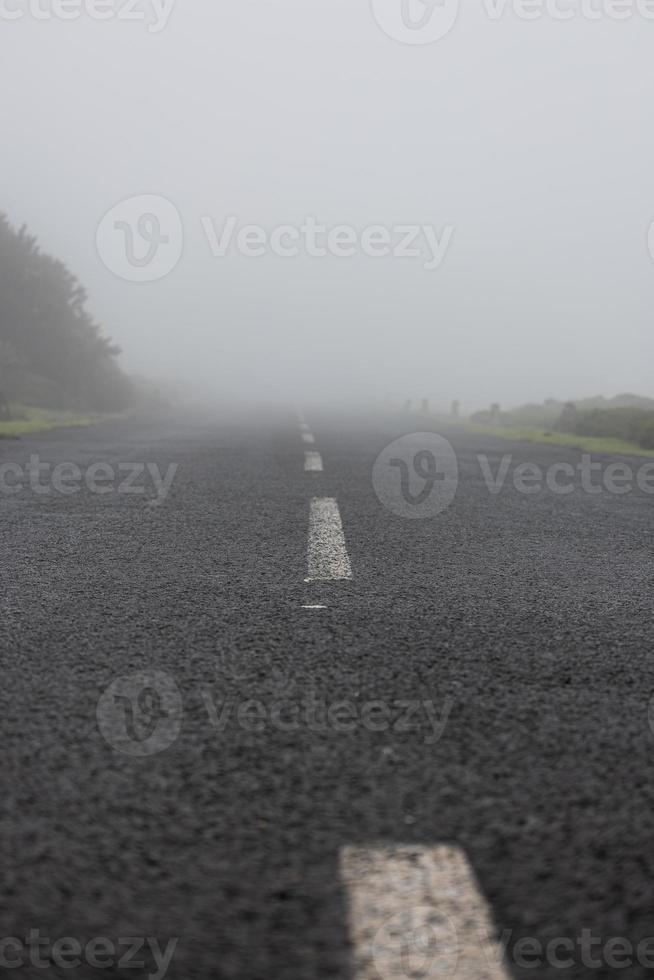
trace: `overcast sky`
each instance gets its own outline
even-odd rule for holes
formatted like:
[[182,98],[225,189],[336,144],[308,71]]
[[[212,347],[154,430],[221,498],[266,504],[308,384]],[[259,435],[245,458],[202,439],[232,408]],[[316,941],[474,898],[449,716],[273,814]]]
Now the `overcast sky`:
[[[4,83],[0,111],[3,139],[0,206],[15,224],[27,223],[46,249],[61,257],[89,290],[91,310],[123,348],[125,367],[159,377],[193,381],[194,390],[220,394],[377,398],[429,396],[437,405],[459,398],[466,408],[631,391],[654,396],[654,265],[646,237],[654,215],[654,23],[634,9],[624,21],[614,20],[608,3],[599,19],[588,19],[589,0],[559,0],[576,15],[561,21],[546,11],[538,20],[524,20],[508,7],[498,18],[489,0],[466,0],[451,30],[430,43],[422,30],[403,26],[400,0],[178,0],[170,11],[142,1],[147,20],[126,20],[125,0],[103,0],[110,19],[37,19],[26,0],[0,0],[0,7],[22,15],[0,24]],[[233,241],[225,256],[211,254],[230,215],[236,224],[286,229],[279,240],[298,255],[243,255]],[[356,252],[351,257],[307,255],[306,218],[330,228],[348,226],[327,249]],[[169,206],[148,200],[143,240],[127,228],[142,204],[131,202],[102,217],[120,202],[144,195],[165,199]],[[412,0],[409,13],[433,32],[448,13]],[[414,225],[414,256],[364,254],[398,248]],[[117,253],[131,244],[136,264]],[[148,267],[148,243],[161,249]]]

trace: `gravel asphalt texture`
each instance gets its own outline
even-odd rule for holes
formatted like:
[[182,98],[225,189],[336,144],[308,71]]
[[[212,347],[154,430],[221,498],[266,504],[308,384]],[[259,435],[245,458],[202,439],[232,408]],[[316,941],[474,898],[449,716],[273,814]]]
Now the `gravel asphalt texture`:
[[[508,971],[516,978],[647,977],[654,973],[641,964],[522,968],[510,953],[520,938],[579,937],[583,929],[636,944],[654,934],[654,739],[647,714],[654,689],[652,646],[654,497],[639,491],[624,495],[489,493],[475,456],[484,452],[495,472],[504,454],[541,464],[579,461],[579,452],[445,431],[458,453],[461,484],[452,506],[432,520],[406,520],[381,507],[371,484],[372,463],[387,444],[404,433],[441,428],[415,416],[354,420],[307,411],[326,472],[306,475],[297,421],[292,415],[153,417],[0,442],[0,462],[73,461],[83,469],[98,461],[179,464],[170,494],[159,506],[149,480],[144,494],[0,493],[0,621],[2,733],[0,936],[97,937],[179,939],[167,976],[171,980],[305,980],[352,977],[346,893],[337,868],[342,847],[455,844],[465,851],[500,934],[508,935]],[[98,703],[112,682],[147,670],[171,678],[184,706],[177,739],[141,758],[116,749],[99,730]],[[280,702],[333,704],[428,700],[446,724],[439,741],[424,711],[407,730],[308,724],[284,732],[271,713]],[[309,500],[315,495],[337,498],[354,575],[352,582],[306,583]],[[146,978],[153,966],[127,970],[83,964],[74,969],[30,967],[3,972],[15,977]],[[267,711],[261,732],[231,716],[220,730],[208,707],[258,700]]]

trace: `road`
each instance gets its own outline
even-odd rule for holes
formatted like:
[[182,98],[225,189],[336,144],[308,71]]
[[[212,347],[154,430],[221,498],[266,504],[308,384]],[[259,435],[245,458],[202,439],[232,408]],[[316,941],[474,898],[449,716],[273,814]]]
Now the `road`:
[[[654,686],[652,647],[652,494],[521,492],[508,480],[499,493],[489,492],[479,455],[496,474],[506,453],[516,462],[579,464],[577,450],[514,443],[453,429],[444,433],[457,451],[460,483],[450,507],[427,519],[393,514],[376,496],[371,474],[379,453],[399,436],[437,427],[415,416],[349,421],[307,409],[303,429],[293,412],[239,418],[191,416],[120,421],[0,443],[0,464],[15,464],[0,496],[3,777],[0,935],[23,941],[32,929],[45,938],[108,939],[102,958],[97,947],[63,966],[62,951],[37,966],[15,942],[3,948],[6,976],[159,977],[151,960],[128,970],[125,937],[145,937],[143,957],[178,940],[164,974],[172,980],[239,978],[269,980],[394,977],[448,976],[465,979],[647,976],[654,970],[654,933],[654,743],[648,713]],[[35,455],[40,463],[73,463],[82,473],[102,461],[103,494],[78,486],[69,468],[66,494],[53,488],[51,471],[42,465],[38,492],[21,473]],[[438,937],[428,970],[401,960],[398,935],[410,922]],[[483,959],[471,948],[487,920],[489,936]],[[152,473],[173,476],[168,492],[159,492]],[[459,967],[445,935],[451,927],[459,941]],[[118,493],[118,472],[138,491]],[[504,962],[493,956],[493,936],[505,951]]]

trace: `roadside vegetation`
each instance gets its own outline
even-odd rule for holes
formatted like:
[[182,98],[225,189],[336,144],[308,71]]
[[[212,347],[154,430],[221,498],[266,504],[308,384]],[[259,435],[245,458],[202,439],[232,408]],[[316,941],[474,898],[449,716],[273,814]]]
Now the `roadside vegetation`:
[[144,381],[128,377],[118,364],[119,348],[104,334],[87,309],[87,294],[80,283],[61,261],[41,250],[36,239],[23,227],[16,230],[0,212],[0,438],[16,437],[61,426],[87,425],[106,415],[120,413],[132,408],[157,407],[163,403],[161,396]]
[[598,453],[654,456],[654,400],[632,395],[620,395],[613,399],[596,398],[564,403],[550,399],[541,405],[527,405],[504,412],[496,404],[490,410],[476,413],[470,417],[470,423],[474,428],[487,433],[526,441],[568,446]]
[[52,429],[66,427],[88,426],[96,422],[99,416],[82,415],[71,412],[39,409],[26,406],[10,405],[10,412],[11,418],[7,420],[0,420],[0,439],[15,438]]
[[594,409],[586,411],[567,410],[559,421],[558,428],[563,432],[570,432],[578,435],[594,437],[610,437],[627,441],[635,444],[644,449],[654,450],[654,412],[639,408],[617,408],[615,409]]

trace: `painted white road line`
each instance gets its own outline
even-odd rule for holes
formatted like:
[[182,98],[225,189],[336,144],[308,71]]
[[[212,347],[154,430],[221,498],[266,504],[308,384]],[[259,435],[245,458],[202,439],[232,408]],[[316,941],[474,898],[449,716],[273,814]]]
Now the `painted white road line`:
[[355,953],[353,980],[430,980],[435,977],[456,980],[509,980],[510,975],[504,964],[501,946],[493,937],[492,916],[464,852],[458,847],[397,845],[380,848],[345,847],[340,854],[341,878],[349,900],[350,933]]
[[352,578],[352,571],[347,551],[339,509],[336,500],[332,498],[312,498],[310,513],[308,552],[308,581],[321,580],[344,580]]
[[302,441],[306,444],[314,444],[315,440],[314,435],[309,432],[305,432],[302,436]]
[[327,606],[323,605],[319,605],[318,604],[314,605],[303,605],[301,608],[305,610],[326,610]]
[[319,473],[323,472],[323,463],[321,455],[317,452],[313,451],[305,451],[305,464],[304,468],[305,472],[310,472]]
[[305,422],[300,422],[300,427],[303,432],[310,432],[310,426]]

